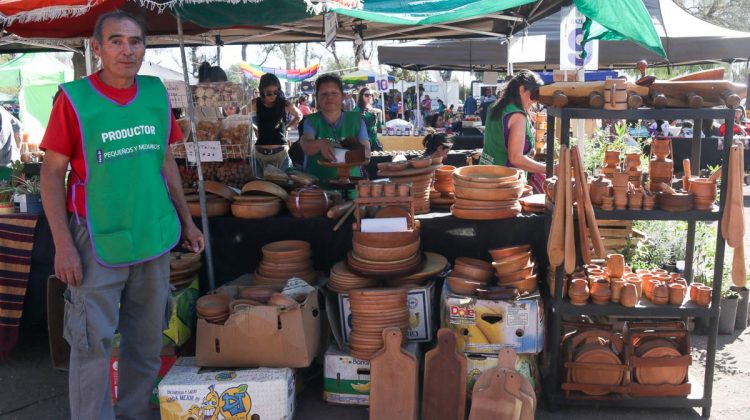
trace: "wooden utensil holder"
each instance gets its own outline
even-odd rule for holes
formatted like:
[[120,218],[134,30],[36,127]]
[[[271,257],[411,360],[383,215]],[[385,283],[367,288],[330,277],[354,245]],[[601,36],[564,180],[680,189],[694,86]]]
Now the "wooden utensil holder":
[[[635,369],[646,367],[650,368],[683,366],[687,368],[691,365],[692,361],[690,350],[690,335],[686,328],[684,322],[676,321],[675,322],[653,323],[626,322],[623,332],[625,339],[625,360],[630,370],[630,395],[636,397],[685,397],[691,393],[691,386],[687,374],[683,383],[676,385],[669,384],[655,385],[639,384],[635,379]],[[664,338],[673,342],[681,355],[677,357],[665,357],[649,358],[636,356],[636,341],[641,341],[649,338]]]
[[[591,324],[567,324],[577,326],[577,331],[562,338],[563,353],[561,357],[566,357],[563,366],[565,379],[561,386],[566,399],[606,400],[621,399],[628,393],[628,367],[622,360],[623,341],[622,336],[609,330],[607,326],[603,326]],[[620,359],[620,364],[592,363],[575,361],[575,352],[585,341],[598,338],[608,340],[611,346],[615,347],[615,355]],[[599,372],[622,372],[621,383],[610,385],[582,383],[573,381],[573,369],[587,369]]]
[[[375,197],[359,197],[355,199],[355,205],[354,209],[355,219],[355,230],[360,230],[362,216],[361,211],[363,206],[384,206],[393,205],[405,208],[409,213],[409,217],[407,217],[407,224],[410,229],[415,229],[415,217],[414,198],[411,194],[408,196],[403,196],[387,197],[383,196]],[[370,181],[363,180],[358,182],[358,191],[360,186],[371,186],[377,183]],[[382,185],[384,183],[380,182],[376,184]]]

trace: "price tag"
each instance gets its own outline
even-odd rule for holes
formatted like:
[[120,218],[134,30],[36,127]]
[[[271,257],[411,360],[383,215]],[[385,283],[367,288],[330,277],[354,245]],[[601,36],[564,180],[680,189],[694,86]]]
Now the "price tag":
[[[202,141],[197,143],[199,147],[200,158],[201,162],[222,162],[223,158],[221,144],[219,141]],[[196,161],[195,148],[195,142],[190,141],[185,143],[186,152],[186,156],[189,162],[193,163]]]
[[184,82],[169,80],[163,82],[168,94],[169,99],[173,108],[187,108],[188,106],[187,91]]
[[376,76],[375,81],[375,83],[377,87],[378,92],[389,92],[389,87],[388,76],[389,75],[385,74],[384,75],[380,75]]

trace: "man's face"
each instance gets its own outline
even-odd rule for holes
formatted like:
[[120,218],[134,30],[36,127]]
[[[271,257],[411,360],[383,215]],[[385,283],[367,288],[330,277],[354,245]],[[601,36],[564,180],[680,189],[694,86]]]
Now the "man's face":
[[141,66],[145,52],[144,36],[139,25],[129,19],[109,19],[102,25],[102,38],[101,43],[95,39],[92,42],[94,53],[100,58],[104,71],[118,78],[134,78]]

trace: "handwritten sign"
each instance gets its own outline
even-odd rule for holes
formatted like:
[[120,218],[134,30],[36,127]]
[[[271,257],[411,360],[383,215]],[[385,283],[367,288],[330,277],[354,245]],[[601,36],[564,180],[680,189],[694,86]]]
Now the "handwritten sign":
[[[223,158],[221,144],[219,141],[202,141],[197,143],[199,147],[200,158],[201,162],[222,162]],[[196,142],[185,142],[186,156],[189,162],[194,163],[196,162],[195,146]]]
[[186,90],[185,83],[180,81],[167,80],[163,82],[168,94],[169,99],[173,108],[187,108],[188,106],[187,92]]

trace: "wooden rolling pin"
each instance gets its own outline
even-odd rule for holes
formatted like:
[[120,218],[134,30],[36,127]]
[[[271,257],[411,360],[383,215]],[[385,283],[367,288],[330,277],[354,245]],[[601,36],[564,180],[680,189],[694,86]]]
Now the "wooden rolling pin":
[[633,93],[629,93],[628,98],[628,108],[631,109],[635,109],[640,108],[643,104],[643,99],[640,95]]
[[689,191],[690,180],[689,182],[689,180],[691,176],[690,159],[685,158],[687,159],[683,159],[683,169],[684,173],[683,188],[684,191]]
[[[584,188],[583,196],[589,234],[592,242],[595,253],[598,258],[606,258],[606,253],[591,202],[589,188]],[[572,150],[577,156],[577,160],[579,163],[583,162],[580,150],[576,145]],[[585,179],[585,174],[584,176],[582,165],[579,164],[577,175],[583,179]]]
[[582,173],[586,176],[585,172],[582,169],[582,165],[578,158],[578,153],[571,153],[572,163],[574,170],[574,174],[576,178],[577,204],[578,232],[581,254],[584,264],[591,264],[591,255],[588,236],[586,220],[584,195],[588,189],[587,177],[582,179],[580,174]]
[[729,204],[725,211],[730,211],[729,222],[727,228],[727,242],[731,247],[736,248],[743,245],[744,227],[743,213],[742,180],[742,166],[741,155],[742,147],[734,145],[731,151],[730,164],[730,173],[733,177],[730,184],[732,189],[731,194],[727,196]]
[[571,155],[570,150],[566,148],[564,151],[566,154],[566,166],[561,166],[558,171],[566,173],[565,215],[565,241],[564,246],[565,250],[564,269],[567,274],[571,274],[575,271],[576,261],[575,241],[574,234],[575,228],[573,214],[573,190],[571,172]]
[[[556,267],[560,266],[564,263],[565,251],[564,247],[565,191],[566,187],[565,176],[565,171],[560,170],[555,188],[555,206],[553,211],[548,240],[547,247],[548,256],[551,266]],[[567,146],[561,146],[559,167],[564,169],[566,162],[566,154],[562,151],[567,150]]]

